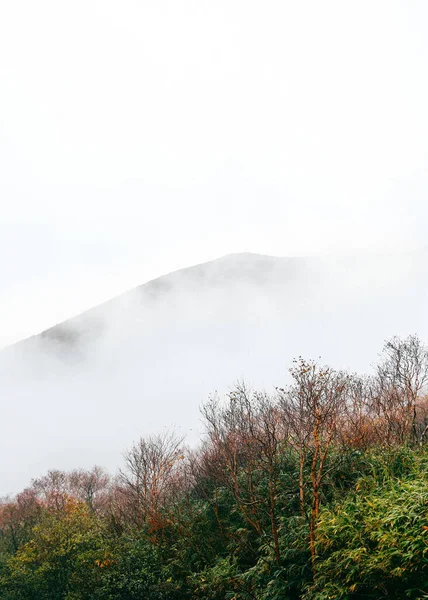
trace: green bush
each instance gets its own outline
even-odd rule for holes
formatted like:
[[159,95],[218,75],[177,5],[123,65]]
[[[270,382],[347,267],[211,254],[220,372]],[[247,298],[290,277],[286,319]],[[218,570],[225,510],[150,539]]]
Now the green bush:
[[[415,467],[405,478],[384,480],[382,486],[376,477],[366,477],[358,483],[356,492],[332,508],[324,508],[319,520],[317,549],[318,555],[314,584],[305,597],[315,600],[338,599],[423,598],[428,592],[428,479],[424,462],[419,459],[419,468]],[[397,464],[402,465],[403,461],[396,454],[392,467],[397,470]],[[406,450],[404,458],[409,458]]]

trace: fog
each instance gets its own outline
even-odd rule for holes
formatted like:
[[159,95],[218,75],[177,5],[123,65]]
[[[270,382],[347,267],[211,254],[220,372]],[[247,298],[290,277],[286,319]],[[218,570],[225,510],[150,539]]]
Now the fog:
[[0,495],[16,492],[50,468],[91,467],[95,462],[115,472],[125,449],[141,435],[174,425],[194,444],[201,432],[198,407],[214,392],[225,395],[238,378],[268,391],[287,382],[287,370],[294,356],[319,357],[333,366],[368,371],[387,337],[415,333],[427,340],[427,251],[419,250],[426,242],[428,211],[428,152],[427,3],[420,0],[361,0],[353,3],[340,0],[215,0],[76,0],[72,3],[17,0],[3,3],[0,24],[0,346],[0,385],[2,415]]
[[428,295],[428,257],[426,252],[415,253],[314,258],[277,258],[251,254],[238,254],[176,272],[134,289],[57,327],[5,350],[0,357],[0,382],[3,399],[1,449],[1,494],[16,492],[50,468],[68,469],[99,464],[114,472],[120,464],[123,451],[142,435],[173,426],[194,444],[201,432],[199,406],[213,393],[226,394],[235,381],[243,379],[252,386],[270,391],[288,381],[287,371],[293,357],[300,355],[354,371],[367,371],[376,360],[386,338],[413,333],[428,341],[428,320],[425,309]]
[[418,247],[425,243],[428,214],[428,80],[425,75],[428,54],[427,3],[422,0],[361,0],[357,3],[334,0],[268,0],[219,0],[212,2],[189,0],[76,0],[71,5],[51,0],[3,2],[0,32],[0,346],[8,345],[163,273],[234,252],[249,251],[281,256],[293,256]]

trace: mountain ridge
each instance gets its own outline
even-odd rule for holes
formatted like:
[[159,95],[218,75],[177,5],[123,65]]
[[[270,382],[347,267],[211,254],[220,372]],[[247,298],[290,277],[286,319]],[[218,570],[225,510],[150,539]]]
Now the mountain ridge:
[[[140,291],[146,291],[154,294],[168,291],[171,287],[170,282],[178,277],[184,277],[188,274],[194,275],[205,270],[211,266],[218,265],[223,265],[230,261],[240,261],[240,265],[235,264],[233,270],[235,275],[239,275],[243,265],[242,262],[245,259],[262,263],[266,266],[269,261],[297,261],[304,260],[308,257],[281,257],[249,252],[240,252],[227,254],[211,260],[199,263],[168,272],[124,291],[100,303],[90,307],[70,317],[36,333],[14,343],[4,349],[18,347],[36,338],[61,338],[60,330],[65,327],[95,313],[102,308],[118,301],[127,295],[137,293]],[[66,341],[73,342],[73,337],[69,334],[64,336]]]
[[[63,337],[59,331],[73,324],[120,300],[127,295],[145,291],[154,295],[169,291],[178,277],[186,277],[190,274],[194,280],[196,274],[203,280],[206,275],[206,271],[215,266],[226,266],[229,262],[233,268],[223,271],[223,275],[238,277],[252,275],[254,283],[263,283],[263,277],[260,271],[261,267],[267,268],[268,272],[272,269],[273,263],[280,263],[304,267],[309,262],[315,263],[325,261],[335,262],[346,261],[359,261],[374,257],[388,259],[398,255],[385,253],[366,253],[317,256],[279,256],[248,252],[237,252],[224,255],[214,259],[168,272],[124,291],[100,303],[90,307],[51,326],[12,344],[4,349],[20,346],[35,338],[59,339]],[[73,336],[69,334],[64,336],[65,341],[72,342]],[[257,274],[258,281],[254,278]],[[266,271],[262,274],[266,276]]]
[[[142,435],[157,431],[166,425],[176,426],[180,432],[195,436],[201,431],[197,407],[212,393],[226,394],[237,379],[244,380],[252,387],[268,390],[286,385],[289,367],[296,356],[318,359],[334,367],[367,373],[388,337],[417,333],[422,340],[428,340],[428,263],[426,253],[395,255],[339,257],[272,257],[245,253],[226,256],[167,274],[133,288],[39,334],[26,339],[0,353],[0,387],[4,401],[3,416],[6,423],[20,423],[19,431],[12,427],[4,431],[0,443],[13,452],[13,466],[5,477],[4,488],[19,487],[48,468],[70,469],[80,460],[82,468],[100,464],[114,471],[122,450]],[[23,437],[33,440],[31,457],[24,450]],[[22,481],[16,482],[15,471],[22,473]]]

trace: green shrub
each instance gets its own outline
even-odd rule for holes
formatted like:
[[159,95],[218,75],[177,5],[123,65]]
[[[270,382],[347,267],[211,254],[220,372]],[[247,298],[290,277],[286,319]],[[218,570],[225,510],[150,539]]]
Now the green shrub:
[[[428,479],[424,462],[420,460],[420,465],[404,478],[384,480],[381,487],[375,477],[367,477],[360,481],[355,494],[349,495],[343,503],[339,503],[333,508],[325,508],[321,513],[318,530],[316,574],[314,584],[305,597],[317,600],[331,599],[386,598],[423,598],[428,591]],[[396,455],[393,469],[401,464]]]

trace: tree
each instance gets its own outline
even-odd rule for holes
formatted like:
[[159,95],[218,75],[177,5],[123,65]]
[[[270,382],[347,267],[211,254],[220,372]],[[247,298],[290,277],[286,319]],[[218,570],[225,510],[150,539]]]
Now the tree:
[[163,529],[167,524],[166,510],[170,494],[179,475],[179,466],[184,457],[183,438],[177,437],[171,430],[166,433],[142,438],[125,455],[125,466],[119,477],[120,490],[125,498],[128,514],[137,527],[147,526],[154,533]]
[[15,553],[22,544],[28,541],[31,537],[33,527],[36,525],[43,513],[44,508],[33,489],[29,488],[22,492],[13,500],[6,500],[0,504],[0,554],[4,553]]
[[5,597],[17,600],[70,600],[74,599],[91,600],[98,583],[101,568],[109,564],[109,558],[103,547],[99,523],[84,504],[69,498],[63,502],[61,511],[53,510],[47,511],[37,525],[33,528],[31,539],[22,545],[6,564],[0,579],[0,588]]
[[110,492],[110,487],[111,479],[104,469],[98,466],[94,466],[91,470],[86,470],[80,469],[71,471],[68,475],[70,489],[73,496],[85,503],[92,512],[99,512],[105,510]]
[[[290,370],[294,383],[286,389],[279,389],[284,420],[289,424],[290,441],[297,450],[299,457],[299,493],[301,514],[307,516],[309,521],[311,557],[314,565],[316,550],[316,530],[320,507],[320,490],[327,472],[326,465],[329,452],[346,405],[346,396],[349,385],[349,377],[328,367],[319,367],[317,363],[299,358]],[[309,516],[306,515],[306,492],[308,487],[311,495]],[[309,459],[309,486],[305,476],[305,465]]]
[[428,348],[424,346],[416,335],[411,335],[404,339],[394,337],[385,344],[372,386],[372,409],[378,416],[385,427],[384,438],[388,444],[397,442],[402,443],[406,440],[422,443],[428,430],[424,420],[418,420],[418,405],[421,399],[421,394],[427,390],[428,378]]
[[[209,443],[209,455],[211,459],[211,473],[216,477],[218,484],[226,486],[233,495],[243,519],[259,536],[266,535],[264,524],[267,516],[271,534],[271,542],[277,564],[281,564],[279,537],[279,521],[278,500],[281,457],[287,437],[284,430],[285,424],[281,417],[276,401],[265,393],[250,393],[244,384],[239,384],[230,394],[224,406],[215,397],[202,408]],[[267,490],[264,489],[263,481],[267,475]]]

